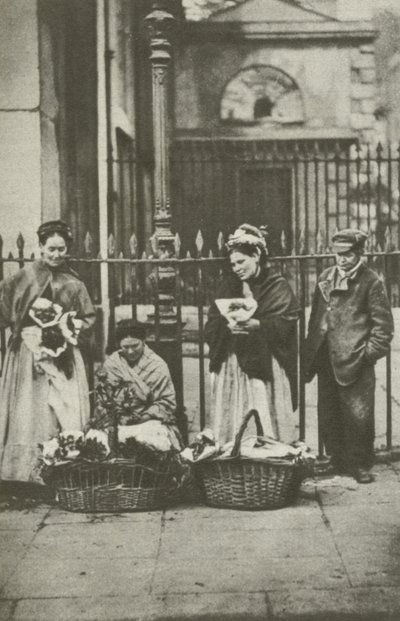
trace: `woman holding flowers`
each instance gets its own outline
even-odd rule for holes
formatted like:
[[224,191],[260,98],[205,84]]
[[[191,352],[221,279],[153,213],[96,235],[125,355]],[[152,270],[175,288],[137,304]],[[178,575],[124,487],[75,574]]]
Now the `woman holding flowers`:
[[44,222],[38,229],[38,234],[41,257],[0,283],[0,327],[12,329],[1,379],[0,396],[0,479],[4,481],[40,481],[35,473],[39,451],[38,444],[46,441],[63,429],[82,429],[89,419],[88,387],[84,365],[78,346],[79,333],[91,329],[95,319],[94,309],[85,286],[66,261],[69,247],[72,240],[70,228],[61,220]]
[[272,271],[266,264],[267,250],[265,239],[260,229],[244,223],[230,236],[227,246],[232,271],[224,281],[215,302],[210,308],[205,334],[210,350],[210,364],[212,391],[211,412],[211,425],[217,440],[223,443],[233,440],[239,429],[244,415],[252,408],[258,410],[265,433],[283,442],[297,441],[294,412],[297,396],[297,323],[299,311],[298,303],[287,281],[279,274]]

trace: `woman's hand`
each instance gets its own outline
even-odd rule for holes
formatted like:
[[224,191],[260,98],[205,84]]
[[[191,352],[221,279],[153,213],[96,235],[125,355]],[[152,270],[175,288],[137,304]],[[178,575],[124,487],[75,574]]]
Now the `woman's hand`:
[[236,325],[230,327],[232,334],[248,334],[257,330],[260,328],[260,321],[254,318],[250,318],[244,321],[237,321]]

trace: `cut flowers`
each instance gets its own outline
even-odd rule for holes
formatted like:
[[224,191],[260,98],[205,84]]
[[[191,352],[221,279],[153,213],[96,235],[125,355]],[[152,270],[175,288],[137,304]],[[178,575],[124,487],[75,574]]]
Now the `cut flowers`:
[[129,417],[130,421],[135,420],[130,400],[131,386],[125,382],[114,383],[109,381],[105,372],[99,371],[96,375],[96,385],[94,393],[95,406],[94,415],[84,432],[73,430],[62,431],[55,437],[41,445],[42,477],[46,480],[53,468],[79,462],[94,462],[119,463],[124,460],[162,472],[169,472],[174,482],[177,486],[185,473],[185,466],[179,452],[171,443],[166,427],[156,420],[151,420],[141,423],[138,417],[136,424],[125,425],[120,423]]

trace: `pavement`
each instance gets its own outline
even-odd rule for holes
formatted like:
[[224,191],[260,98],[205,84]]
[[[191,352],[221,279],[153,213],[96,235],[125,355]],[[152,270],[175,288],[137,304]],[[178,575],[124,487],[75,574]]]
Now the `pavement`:
[[400,614],[400,462],[377,464],[373,470],[376,480],[371,485],[359,485],[349,477],[306,479],[295,506],[273,511],[240,511],[210,508],[203,505],[184,505],[147,513],[103,514],[83,514],[64,512],[55,504],[21,505],[2,501],[0,517],[0,620],[5,621],[118,621],[192,620],[335,621],[341,620],[399,621]]

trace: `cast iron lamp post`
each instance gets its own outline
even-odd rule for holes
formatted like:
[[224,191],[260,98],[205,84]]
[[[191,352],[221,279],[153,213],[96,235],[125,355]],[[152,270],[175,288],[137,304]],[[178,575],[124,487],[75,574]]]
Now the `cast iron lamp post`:
[[[172,0],[153,0],[151,12],[144,18],[144,25],[150,40],[150,56],[152,76],[152,99],[154,162],[154,220],[153,249],[158,259],[175,257],[175,237],[172,232],[171,224],[168,117],[168,82],[171,59],[171,38],[177,22],[170,11]],[[179,426],[183,435],[187,436],[187,422],[183,411],[182,360],[181,344],[178,338],[178,319],[174,308],[176,280],[175,270],[172,266],[160,265],[155,276],[157,284],[155,293],[158,297],[159,312],[160,352],[169,365],[177,393]]]

